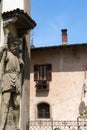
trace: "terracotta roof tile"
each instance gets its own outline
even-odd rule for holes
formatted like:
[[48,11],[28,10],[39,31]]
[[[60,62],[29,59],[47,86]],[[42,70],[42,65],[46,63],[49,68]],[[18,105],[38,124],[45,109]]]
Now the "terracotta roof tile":
[[21,15],[23,15],[25,17],[34,24],[35,27],[36,25],[36,24],[34,20],[26,13],[25,14],[24,10],[20,10],[18,7],[17,9],[5,12],[2,13],[2,18],[5,19],[11,18],[16,16],[17,17]]

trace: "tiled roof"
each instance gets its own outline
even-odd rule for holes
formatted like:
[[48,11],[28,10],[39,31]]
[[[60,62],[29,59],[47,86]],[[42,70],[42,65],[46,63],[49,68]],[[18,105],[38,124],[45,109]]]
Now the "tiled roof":
[[51,49],[58,48],[62,48],[75,47],[79,47],[86,46],[87,48],[87,43],[80,43],[76,44],[72,44],[62,45],[48,46],[38,47],[34,47],[30,49],[33,50],[45,49]]
[[27,34],[27,32],[35,27],[36,25],[35,21],[26,13],[25,14],[24,10],[16,9],[15,10],[9,11],[2,13],[2,17],[4,22],[4,26],[7,27],[14,26],[12,27],[16,28],[17,33],[18,37],[23,37],[23,35]]
[[31,21],[33,24],[33,26],[36,26],[36,24],[34,20],[32,20],[32,19],[28,14],[23,11],[25,10],[20,10],[18,7],[17,9],[5,12],[2,13],[2,16],[3,20],[17,16],[16,17],[23,15],[22,16],[27,18],[27,20]]

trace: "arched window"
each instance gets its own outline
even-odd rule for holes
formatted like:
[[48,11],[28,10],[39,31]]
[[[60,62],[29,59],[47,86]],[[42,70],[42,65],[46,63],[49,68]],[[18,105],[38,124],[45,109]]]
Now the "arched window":
[[45,103],[41,103],[37,105],[37,114],[38,118],[50,118],[50,108],[49,104]]

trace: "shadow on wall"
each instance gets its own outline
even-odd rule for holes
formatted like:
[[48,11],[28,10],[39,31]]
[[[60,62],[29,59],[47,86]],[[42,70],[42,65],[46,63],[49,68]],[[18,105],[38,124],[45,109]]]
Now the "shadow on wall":
[[49,93],[49,91],[45,91],[43,90],[41,91],[36,91],[36,97],[47,97]]
[[30,74],[29,76],[30,72],[30,60],[28,48],[26,44],[27,44],[25,38],[23,40],[23,53],[24,67],[24,72],[23,76],[24,74],[24,79],[25,79],[29,80],[30,78]]
[[83,112],[85,107],[85,102],[83,101],[82,100],[79,106],[79,114]]
[[27,130],[29,126],[29,100],[25,100],[28,99],[29,99],[29,86],[30,72],[30,63],[29,50],[27,46],[28,46],[26,42],[26,40],[24,37],[23,42],[23,54],[24,68],[23,74],[22,77],[23,75],[22,80],[22,87],[23,85],[22,89],[22,93],[21,106],[21,118],[22,116],[21,121],[21,125],[22,129]]
[[72,45],[60,46],[56,47],[42,48],[31,49],[31,64],[32,62],[31,66],[32,70],[31,68],[31,73],[33,73],[33,65],[38,64],[45,64],[49,63],[52,64],[52,71],[55,72],[68,72],[83,71],[85,67],[86,65],[87,67],[87,44],[83,44],[79,45]]

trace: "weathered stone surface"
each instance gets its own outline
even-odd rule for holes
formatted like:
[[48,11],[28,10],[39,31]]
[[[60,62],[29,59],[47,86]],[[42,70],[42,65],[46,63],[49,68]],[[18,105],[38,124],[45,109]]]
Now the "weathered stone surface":
[[6,129],[6,130],[10,129],[11,130],[15,129],[14,130],[19,128],[19,123],[20,107],[20,99],[21,89],[20,74],[23,68],[23,60],[19,58],[19,47],[20,43],[18,42],[20,42],[18,38],[11,37],[9,38],[8,36],[8,42],[7,46],[5,46],[1,49],[2,53],[1,61],[2,69],[0,70],[2,70],[1,74],[2,72],[1,78],[2,76],[1,83],[2,92],[1,105],[1,125],[2,129]]

